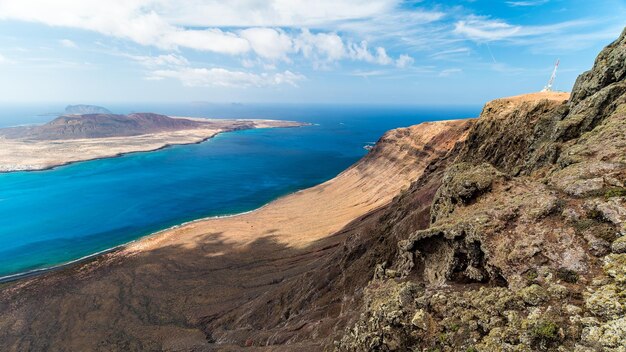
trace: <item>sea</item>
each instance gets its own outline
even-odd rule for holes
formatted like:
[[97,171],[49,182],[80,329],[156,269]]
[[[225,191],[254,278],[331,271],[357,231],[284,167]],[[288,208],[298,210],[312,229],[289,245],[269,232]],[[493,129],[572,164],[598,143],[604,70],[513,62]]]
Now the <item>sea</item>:
[[[197,103],[171,104],[102,104],[115,113],[154,112],[168,115],[219,118],[267,118],[309,122],[310,127],[259,129],[224,133],[199,144],[175,146],[152,152],[133,153],[118,157],[76,163],[43,171],[0,173],[0,282],[45,270],[103,252],[158,231],[200,218],[233,215],[254,210],[284,195],[322,183],[334,177],[366,154],[365,146],[373,144],[388,130],[429,121],[475,117],[480,113],[480,106],[449,106],[445,107],[360,105],[227,104]],[[53,104],[0,104],[0,127],[45,123],[55,118],[65,107]]]

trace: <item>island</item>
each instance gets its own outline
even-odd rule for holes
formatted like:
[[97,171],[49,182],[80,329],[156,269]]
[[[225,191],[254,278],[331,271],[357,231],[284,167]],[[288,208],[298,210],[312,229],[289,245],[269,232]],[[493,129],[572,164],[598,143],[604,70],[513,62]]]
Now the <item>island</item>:
[[75,162],[118,156],[129,153],[151,151],[174,145],[199,143],[212,137],[219,133],[247,129],[260,128],[297,127],[307,124],[293,121],[255,119],[214,119],[183,117],[174,117],[151,113],[134,113],[129,115],[101,114],[63,115],[43,125],[35,126],[24,126],[0,129],[0,172],[43,170]]
[[112,114],[112,112],[106,108],[99,106],[91,105],[80,104],[76,105],[68,105],[65,109],[65,114],[75,114],[79,115],[88,114]]

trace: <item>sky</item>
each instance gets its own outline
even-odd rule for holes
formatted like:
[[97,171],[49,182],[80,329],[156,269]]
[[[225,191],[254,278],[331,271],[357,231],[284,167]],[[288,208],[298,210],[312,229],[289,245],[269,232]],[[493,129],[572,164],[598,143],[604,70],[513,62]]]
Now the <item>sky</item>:
[[0,0],[0,103],[58,102],[63,104],[121,102],[300,103],[449,105],[480,104],[495,98],[540,90],[546,84],[557,58],[560,63],[554,89],[570,91],[578,74],[590,68],[597,53],[619,35],[626,25],[626,0],[589,1],[585,0],[475,0],[469,1],[325,0]]

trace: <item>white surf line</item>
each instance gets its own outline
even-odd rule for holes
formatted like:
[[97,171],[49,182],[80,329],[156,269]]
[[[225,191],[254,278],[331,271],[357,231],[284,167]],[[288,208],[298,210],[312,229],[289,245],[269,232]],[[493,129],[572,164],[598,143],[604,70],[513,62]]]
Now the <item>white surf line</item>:
[[249,214],[260,210],[268,206],[279,199],[298,193],[305,189],[301,189],[287,194],[277,198],[255,209],[238,213],[223,215],[210,216],[188,221],[142,236],[138,238],[110,248],[91,254],[60,264],[47,267],[34,269],[27,271],[8,275],[0,277],[0,284],[34,276],[47,272],[57,270],[81,262],[85,261],[98,256],[112,252],[140,241],[149,237],[156,236],[172,230],[196,223],[216,219],[229,218]]

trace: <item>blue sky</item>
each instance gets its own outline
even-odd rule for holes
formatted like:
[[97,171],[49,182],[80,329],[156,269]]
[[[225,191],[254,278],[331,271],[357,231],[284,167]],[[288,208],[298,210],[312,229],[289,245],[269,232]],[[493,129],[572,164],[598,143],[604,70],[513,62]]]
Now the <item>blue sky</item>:
[[0,102],[58,102],[62,103],[163,102],[371,103],[390,104],[480,104],[493,98],[540,90],[548,79],[556,58],[562,61],[554,88],[569,91],[577,75],[591,66],[597,53],[620,34],[626,24],[626,0],[590,1],[568,0],[450,1],[344,0],[178,0],[0,0]]

